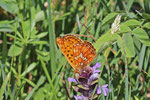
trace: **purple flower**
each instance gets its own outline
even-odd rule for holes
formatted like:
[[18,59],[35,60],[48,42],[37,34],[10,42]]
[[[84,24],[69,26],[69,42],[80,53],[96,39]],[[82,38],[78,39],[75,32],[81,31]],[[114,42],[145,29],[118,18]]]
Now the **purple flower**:
[[76,95],[78,96],[74,96],[75,100],[88,100],[88,98],[82,95],[80,96]]
[[97,86],[96,93],[94,94],[94,98],[95,100],[98,96],[99,95],[101,94],[101,88],[105,97],[106,95],[107,97],[108,92],[111,92],[111,90],[108,91],[108,84],[104,85],[101,87],[98,85],[97,87],[99,75],[99,71],[100,72],[102,71],[96,68],[100,68],[101,66],[101,64],[100,63],[96,63],[93,67],[86,67],[78,70],[80,71],[76,74],[75,73],[75,78],[70,78],[69,76],[68,81],[71,82],[75,82],[76,84],[77,85],[73,86],[76,91],[81,93],[81,96],[75,96],[73,97],[77,100],[87,100],[91,99],[93,92],[96,86]]
[[99,75],[98,73],[93,73],[95,74],[92,74],[88,80],[88,83],[86,83],[90,85],[93,81],[98,79]]
[[[102,89],[104,96],[107,96],[108,93],[109,92],[111,92],[111,90],[110,88],[108,92],[108,89],[107,86],[109,85],[107,84],[106,84],[102,86]],[[97,88],[97,94],[101,94],[101,89],[99,85]]]
[[76,79],[69,77],[68,76],[68,81],[71,82],[75,82],[76,83],[77,82]]
[[101,94],[101,90],[100,86],[97,86],[97,94]]
[[100,70],[98,70],[96,69],[101,67],[101,64],[99,63],[97,63],[92,67],[93,73],[98,73],[102,71]]
[[[107,89],[108,84],[106,84],[102,86],[102,88],[104,96],[107,96],[108,92],[108,88]],[[109,91],[110,92],[111,92],[111,88]]]

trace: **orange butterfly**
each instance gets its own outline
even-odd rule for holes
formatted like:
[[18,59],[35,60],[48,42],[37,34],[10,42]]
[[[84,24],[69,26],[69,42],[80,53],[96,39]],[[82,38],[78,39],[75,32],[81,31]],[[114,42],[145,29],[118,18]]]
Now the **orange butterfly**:
[[90,42],[84,41],[73,35],[67,35],[64,37],[58,37],[57,40],[56,40],[59,47],[66,58],[70,64],[73,68],[75,72],[76,72],[80,71],[78,70],[82,68],[82,69],[92,62],[92,61],[96,55],[96,51],[92,44]]

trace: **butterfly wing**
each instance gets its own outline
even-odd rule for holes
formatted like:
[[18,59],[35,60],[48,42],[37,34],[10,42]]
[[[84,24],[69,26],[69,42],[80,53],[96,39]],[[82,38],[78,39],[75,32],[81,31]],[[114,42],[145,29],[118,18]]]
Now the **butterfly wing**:
[[58,37],[57,39],[57,43],[62,52],[70,64],[74,69],[77,73],[78,69],[86,67],[87,65],[91,63],[96,55],[96,51],[92,44],[90,42],[84,41],[83,41],[77,37],[72,35],[68,35],[63,38],[64,37]]
[[83,68],[87,66],[87,65],[91,63],[96,55],[96,51],[92,44],[89,42],[85,41],[82,43],[78,43],[74,45],[73,50],[74,59],[76,64],[76,69]]
[[74,56],[73,51],[73,46],[78,43],[81,43],[83,41],[81,40],[75,36],[71,35],[68,35],[63,38],[61,37],[58,37],[56,41],[57,41],[57,43],[63,54],[73,68],[75,69],[76,64],[74,58],[73,54]]

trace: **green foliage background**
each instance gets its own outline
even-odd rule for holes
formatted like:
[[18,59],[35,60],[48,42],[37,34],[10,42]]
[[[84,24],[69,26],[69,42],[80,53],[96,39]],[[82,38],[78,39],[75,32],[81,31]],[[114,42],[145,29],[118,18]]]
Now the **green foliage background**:
[[[93,44],[97,51],[97,56],[91,65],[93,65],[97,62],[100,62],[102,66],[100,69],[102,70],[99,82],[100,84],[104,84],[108,83],[112,91],[106,98],[102,93],[99,97],[100,100],[145,100],[150,99],[150,82],[150,58],[149,60],[150,52],[150,0],[51,0],[53,1],[45,0],[1,0],[0,3],[0,99],[7,100],[66,100],[69,98],[72,100],[74,95],[78,94],[73,89],[67,79],[69,77],[74,77],[74,73],[71,67],[60,51],[56,44],[56,37],[57,37],[63,34],[74,34],[85,35],[89,37],[93,37],[97,40],[94,41],[90,38],[80,36],[81,39],[90,41]],[[111,25],[118,14],[121,15],[120,31],[112,35],[111,32]],[[90,35],[88,31],[90,31]]]

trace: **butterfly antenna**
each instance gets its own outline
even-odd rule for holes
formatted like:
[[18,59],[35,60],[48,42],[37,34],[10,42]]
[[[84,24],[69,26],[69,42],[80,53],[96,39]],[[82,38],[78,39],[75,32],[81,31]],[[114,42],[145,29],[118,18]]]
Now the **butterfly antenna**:
[[80,22],[82,25],[83,26],[87,29],[88,33],[89,35],[90,33],[90,36],[95,42],[96,40],[91,32],[90,32],[88,27],[84,24]]
[[60,34],[60,36],[66,36],[68,34]]
[[80,22],[82,25],[83,26],[87,29],[88,33],[88,34],[93,35],[89,30],[89,28],[84,24]]
[[68,33],[66,34],[60,34],[60,36],[62,36],[73,35],[73,34]]

